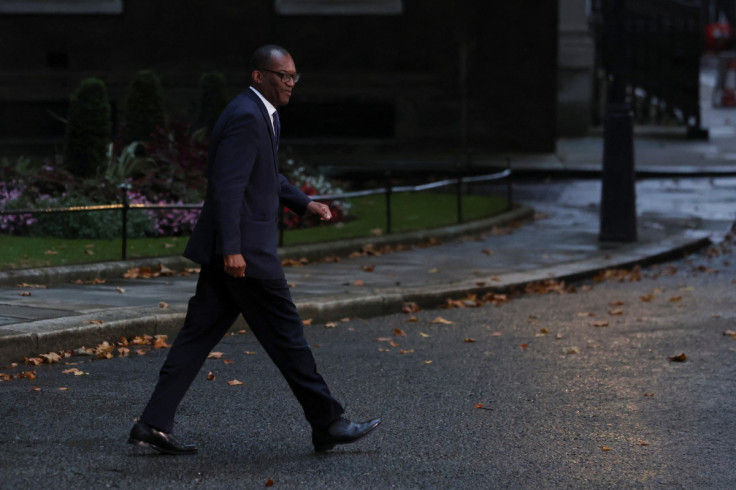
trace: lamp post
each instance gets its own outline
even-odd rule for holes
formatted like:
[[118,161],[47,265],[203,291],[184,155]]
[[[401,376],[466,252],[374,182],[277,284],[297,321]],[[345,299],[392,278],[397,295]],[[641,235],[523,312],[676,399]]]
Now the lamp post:
[[626,89],[629,70],[625,20],[626,4],[625,0],[604,0],[604,24],[606,40],[606,55],[610,61],[611,73],[613,78],[608,95],[608,101],[604,118],[604,136],[602,186],[599,241],[632,242],[637,240],[633,123],[632,109],[626,99]]

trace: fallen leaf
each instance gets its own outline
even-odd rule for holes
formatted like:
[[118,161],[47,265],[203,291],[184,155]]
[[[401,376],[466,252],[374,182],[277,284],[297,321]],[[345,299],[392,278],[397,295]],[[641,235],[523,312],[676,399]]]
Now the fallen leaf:
[[622,315],[623,315],[623,310],[619,309],[616,309],[608,311],[608,314],[613,316]]
[[211,381],[216,380],[216,376],[210,371],[207,376],[206,380]]
[[474,408],[480,409],[484,408],[484,405],[482,403],[478,403],[474,405]]
[[325,328],[334,328],[339,324],[336,322],[328,322],[325,324]]
[[370,230],[371,233],[376,236],[380,236],[383,234],[383,230],[380,228],[376,228]]
[[417,303],[413,302],[406,302],[402,307],[402,312],[407,314],[414,313],[421,311],[421,309]]
[[55,255],[59,253],[56,251],[51,250],[47,250],[43,253],[46,255]]
[[607,327],[609,326],[609,322],[607,321],[595,321],[597,322],[593,322],[591,325],[595,327]]
[[373,265],[364,265],[366,266],[362,266],[362,270],[366,272],[374,272],[375,268],[375,266]]
[[448,325],[453,324],[453,322],[445,319],[441,317],[436,317],[431,323],[445,324]]
[[472,343],[476,342],[476,339],[472,338],[468,337],[470,338],[465,338],[464,341],[466,343]]
[[642,446],[648,446],[649,444],[649,443],[642,441],[641,441],[638,443]]
[[91,324],[102,324],[105,323],[101,320],[89,320],[84,323]]
[[423,364],[430,364],[434,361],[430,360],[427,360],[423,361]]
[[306,319],[305,318],[302,322],[304,326],[308,326],[311,325],[312,321],[312,319],[310,318]]
[[409,349],[411,350],[400,350],[399,353],[402,354],[409,354],[414,352],[414,349]]
[[125,289],[121,287],[116,287],[115,290],[121,294],[124,294],[125,293]]
[[165,302],[161,301],[158,306],[163,309],[168,308],[169,304]]
[[428,273],[433,274],[440,272],[438,268],[433,268],[428,270]]
[[577,346],[574,346],[570,347],[565,350],[565,354],[570,355],[574,354],[578,354],[580,352],[578,347]]
[[431,335],[429,334],[427,334],[423,332],[419,332],[419,335],[424,338],[431,337]]
[[225,359],[224,362],[224,364],[228,365],[230,364],[234,364],[235,361],[230,359]]
[[67,391],[70,389],[66,387],[61,387],[57,389],[60,391]]
[[393,332],[395,336],[406,336],[406,333],[400,329],[396,328],[394,328]]
[[154,344],[154,348],[159,349],[167,348],[171,347],[171,345],[166,343],[167,337],[167,335],[156,335],[156,340]]
[[642,296],[639,297],[640,300],[644,302],[651,302],[654,298],[654,294],[650,293],[650,294]]
[[669,357],[667,358],[672,362],[685,362],[687,361],[687,357],[685,353],[681,353],[681,354]]
[[609,306],[614,307],[618,306],[622,306],[625,304],[624,302],[619,300],[617,300],[609,302]]
[[490,336],[495,337],[499,337],[503,335],[504,334],[500,331],[498,331],[490,334]]
[[668,299],[669,302],[680,302],[682,300],[682,296],[674,296]]
[[610,451],[611,449],[610,447],[604,446],[602,448],[603,451]]
[[20,292],[19,295],[22,296],[26,297],[31,296],[31,292],[29,291],[22,291],[24,292]]
[[578,318],[579,317],[591,317],[595,316],[595,314],[591,312],[581,312],[577,313]]
[[253,351],[244,351],[245,354],[250,355],[254,355],[257,353]]
[[494,253],[490,250],[488,249],[483,249],[482,252],[483,253],[490,256],[491,255]]
[[221,352],[210,352],[210,355],[209,353],[208,358],[216,359],[220,359],[223,355],[223,353]]
[[267,487],[270,487],[274,485],[274,480],[269,478],[265,483],[266,488]]
[[520,344],[519,347],[523,350],[527,349],[530,346],[526,343],[522,343],[524,344]]
[[364,282],[362,280],[358,279],[353,282],[353,285],[358,286],[364,286]]
[[231,386],[236,386],[243,385],[243,382],[240,381],[236,379],[234,379],[226,383]]
[[414,315],[412,315],[405,321],[408,322],[418,322],[418,318]]

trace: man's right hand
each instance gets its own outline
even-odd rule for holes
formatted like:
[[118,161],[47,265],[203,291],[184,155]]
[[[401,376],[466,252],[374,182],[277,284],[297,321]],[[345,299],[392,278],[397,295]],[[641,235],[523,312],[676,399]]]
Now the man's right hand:
[[225,273],[233,277],[238,278],[244,277],[246,267],[246,263],[242,255],[243,254],[232,254],[223,256],[224,264],[224,269]]

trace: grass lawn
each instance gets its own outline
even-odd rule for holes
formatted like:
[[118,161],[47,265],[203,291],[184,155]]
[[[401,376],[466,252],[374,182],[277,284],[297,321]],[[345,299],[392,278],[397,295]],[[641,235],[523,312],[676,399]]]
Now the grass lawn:
[[[114,260],[121,260],[121,239],[104,240],[72,239],[37,237],[21,237],[0,235],[0,270],[5,270],[74,264]],[[354,219],[345,223],[325,224],[314,228],[286,231],[284,235],[284,245],[291,245],[374,235],[374,231],[379,229],[386,233],[386,203],[384,195],[378,195],[351,199],[351,215]],[[456,198],[454,194],[425,191],[416,193],[401,193],[392,195],[392,232],[398,232],[439,227],[457,223]],[[161,237],[155,238],[128,239],[128,259],[148,257],[182,255],[188,237]],[[505,210],[507,203],[505,199],[494,197],[470,195],[463,197],[463,221],[470,221],[497,214]]]

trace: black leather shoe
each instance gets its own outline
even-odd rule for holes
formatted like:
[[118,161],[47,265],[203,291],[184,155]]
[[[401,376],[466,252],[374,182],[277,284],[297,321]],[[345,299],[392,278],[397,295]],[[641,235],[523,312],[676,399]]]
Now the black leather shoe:
[[175,455],[194,454],[198,450],[196,446],[183,444],[175,440],[172,435],[158,430],[141,421],[135,423],[131,431],[127,442],[141,447],[149,447],[159,452],[166,454]]
[[342,417],[333,423],[326,429],[313,429],[312,436],[312,441],[316,452],[326,451],[333,448],[337,444],[345,444],[352,443],[363,437],[375,429],[381,422],[380,418],[361,423],[354,423]]

